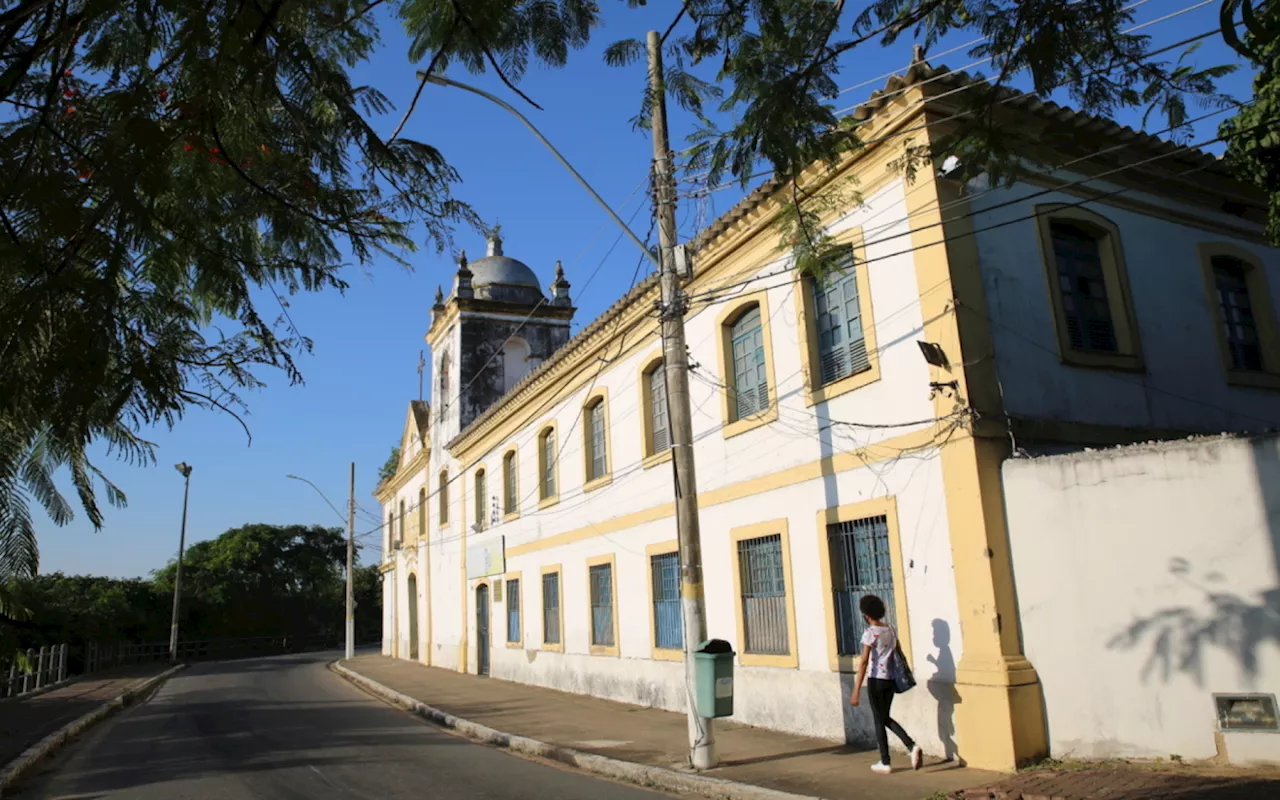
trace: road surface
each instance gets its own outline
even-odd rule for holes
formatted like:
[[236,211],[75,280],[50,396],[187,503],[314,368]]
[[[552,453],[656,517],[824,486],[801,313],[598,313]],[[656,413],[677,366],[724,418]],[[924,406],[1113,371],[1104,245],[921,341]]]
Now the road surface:
[[401,710],[376,701],[325,667],[340,653],[299,655],[198,665],[175,675],[148,701],[123,713],[85,735],[25,786],[19,798],[203,800],[371,798],[377,800],[504,798],[556,798],[562,800],[659,800],[666,796],[594,778],[568,769],[528,761],[442,731]]

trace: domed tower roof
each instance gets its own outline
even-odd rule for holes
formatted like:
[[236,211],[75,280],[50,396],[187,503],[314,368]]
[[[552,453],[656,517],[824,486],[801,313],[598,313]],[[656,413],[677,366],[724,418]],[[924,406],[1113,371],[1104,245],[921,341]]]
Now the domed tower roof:
[[538,278],[531,268],[522,262],[504,255],[500,236],[494,235],[488,238],[487,256],[468,264],[472,275],[472,284],[477,298],[519,303],[535,304],[544,299]]

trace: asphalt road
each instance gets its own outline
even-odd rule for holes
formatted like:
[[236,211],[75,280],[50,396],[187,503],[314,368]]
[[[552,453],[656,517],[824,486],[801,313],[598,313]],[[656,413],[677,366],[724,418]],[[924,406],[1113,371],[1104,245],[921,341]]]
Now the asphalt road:
[[341,655],[336,652],[197,665],[168,680],[152,698],[90,731],[29,782],[18,797],[28,800],[36,798],[198,800],[373,798],[377,800],[475,798],[556,798],[562,800],[657,800],[665,795],[590,777],[568,769],[533,762],[454,736],[372,698],[327,669],[326,663]]

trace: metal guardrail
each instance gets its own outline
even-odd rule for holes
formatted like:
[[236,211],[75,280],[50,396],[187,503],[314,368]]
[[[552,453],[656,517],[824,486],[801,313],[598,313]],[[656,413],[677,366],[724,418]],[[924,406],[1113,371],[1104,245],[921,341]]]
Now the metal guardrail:
[[[20,671],[15,658],[5,674],[1,672],[0,698],[19,696],[66,679],[71,674],[87,675],[119,667],[169,660],[169,641],[134,643],[129,642],[107,643],[88,642],[82,647],[69,648],[66,643],[25,651],[32,666],[31,672]],[[223,660],[316,651],[341,647],[341,635],[322,634],[318,635],[290,635],[186,641],[179,642],[176,655],[178,661]]]

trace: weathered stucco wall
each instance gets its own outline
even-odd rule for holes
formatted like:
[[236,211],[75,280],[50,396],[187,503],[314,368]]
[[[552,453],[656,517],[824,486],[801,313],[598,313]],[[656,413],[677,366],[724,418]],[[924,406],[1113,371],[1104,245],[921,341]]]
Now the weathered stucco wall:
[[[1254,439],[1214,438],[1006,462],[1003,470],[1013,562],[1026,651],[1042,680],[1052,751],[1056,757],[1210,757],[1216,754],[1214,693],[1276,692],[1280,677],[1280,440],[1272,436]],[[1280,733],[1229,733],[1224,743],[1231,760],[1265,759],[1280,762]]]

